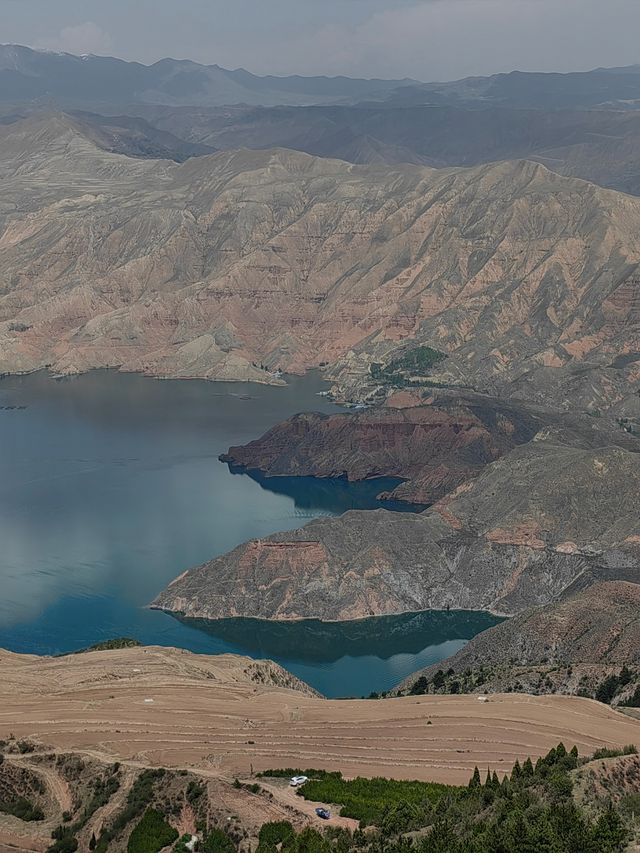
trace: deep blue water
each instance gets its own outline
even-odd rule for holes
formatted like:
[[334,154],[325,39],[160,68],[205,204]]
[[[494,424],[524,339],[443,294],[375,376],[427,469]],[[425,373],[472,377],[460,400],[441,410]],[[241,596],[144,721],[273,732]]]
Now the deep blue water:
[[305,478],[262,480],[232,473],[216,458],[230,446],[251,440],[279,420],[302,410],[337,411],[336,407],[316,394],[323,386],[318,377],[292,378],[286,389],[253,385],[163,381],[102,371],[58,382],[43,374],[0,380],[0,646],[19,652],[51,654],[74,650],[116,636],[131,636],[145,643],[179,646],[206,653],[235,652],[272,657],[327,695],[362,695],[388,688],[414,670],[449,655],[494,620],[481,614],[429,614],[330,626],[313,623],[281,627],[244,619],[195,627],[144,607],[177,574],[252,537],[300,526],[313,517],[378,506],[375,495],[394,484],[391,480],[354,484]]

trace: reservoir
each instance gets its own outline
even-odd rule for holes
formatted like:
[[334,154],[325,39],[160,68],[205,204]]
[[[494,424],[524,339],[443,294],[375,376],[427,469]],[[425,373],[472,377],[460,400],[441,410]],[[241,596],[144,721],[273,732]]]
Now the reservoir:
[[99,371],[58,381],[43,373],[0,379],[0,647],[24,653],[60,654],[119,636],[132,637],[146,644],[170,645],[210,654],[231,652],[272,658],[328,696],[363,695],[388,689],[411,672],[456,652],[469,638],[498,620],[483,614],[463,613],[421,614],[332,625],[310,622],[290,626],[237,619],[205,624],[185,623],[145,607],[181,571],[224,553],[247,539],[298,527],[319,516],[379,507],[375,496],[395,483],[389,480],[352,484],[303,478],[256,479],[231,472],[217,457],[231,446],[256,438],[278,421],[300,411],[340,411],[318,392],[327,386],[316,375],[289,378],[287,387],[193,381],[161,381],[109,371]]

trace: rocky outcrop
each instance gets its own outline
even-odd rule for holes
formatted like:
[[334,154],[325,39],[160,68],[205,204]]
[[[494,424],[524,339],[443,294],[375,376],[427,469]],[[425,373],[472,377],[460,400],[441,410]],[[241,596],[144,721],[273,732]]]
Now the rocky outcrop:
[[545,167],[526,162],[498,163],[469,169],[357,166],[288,151],[239,151],[194,158],[181,165],[162,160],[138,160],[100,150],[70,118],[34,118],[0,128],[0,168],[4,191],[0,206],[0,373],[48,368],[63,373],[108,366],[161,376],[276,381],[275,369],[297,372],[327,364],[340,392],[361,397],[379,384],[370,373],[372,363],[386,364],[413,339],[448,356],[432,369],[431,383],[473,386],[493,393],[586,408],[637,404],[640,362],[618,358],[640,352],[636,268],[640,260],[640,200],[550,173]]
[[[437,671],[445,672],[448,685],[455,681],[464,692],[485,692],[518,690],[537,693],[550,692],[574,693],[595,691],[604,679],[626,667],[630,673],[628,682],[621,685],[623,696],[632,691],[633,679],[640,681],[640,583],[620,582],[596,582],[588,588],[572,593],[545,607],[526,611],[478,635],[454,656],[407,678],[397,689],[400,694],[415,689],[419,678],[431,683]],[[419,687],[428,688],[423,680]],[[640,572],[635,578],[640,582]]]
[[255,472],[270,478],[284,476],[342,477],[353,481],[379,477],[399,477],[406,481],[381,497],[429,506],[475,476],[486,466],[517,446],[527,442],[543,429],[541,436],[557,435],[561,444],[592,448],[616,445],[633,451],[640,448],[638,440],[609,422],[578,415],[567,416],[524,405],[514,405],[478,394],[432,390],[428,392],[397,392],[388,399],[387,406],[342,414],[328,415],[309,413],[297,415],[273,427],[262,436],[246,445],[232,447],[219,458],[236,470]]
[[478,473],[482,467],[533,436],[545,420],[545,415],[470,396],[466,398],[448,399],[444,395],[438,403],[404,408],[378,408],[351,414],[300,414],[272,428],[260,438],[244,446],[231,448],[220,458],[234,467],[249,471],[256,470],[269,477],[282,476],[345,477],[351,481],[390,475],[408,480],[385,497],[428,505]]
[[640,524],[635,505],[640,483],[640,455],[618,447],[571,447],[544,431],[485,468],[480,475],[417,516],[385,512],[350,512],[338,518],[317,520],[299,530],[253,541],[178,578],[153,602],[156,607],[190,617],[215,619],[234,615],[278,619],[316,618],[337,620],[410,611],[447,608],[484,609],[509,615],[550,601],[568,589],[589,585],[599,578],[637,580],[640,569]]

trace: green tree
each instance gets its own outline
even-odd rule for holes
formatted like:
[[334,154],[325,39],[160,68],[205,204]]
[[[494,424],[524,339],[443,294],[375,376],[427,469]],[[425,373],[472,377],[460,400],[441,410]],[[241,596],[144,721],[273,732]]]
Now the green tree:
[[613,807],[610,802],[608,809],[599,817],[593,832],[594,846],[600,853],[614,853],[623,849],[625,845],[626,835],[624,824],[620,815]]
[[230,837],[222,830],[215,828],[208,833],[206,838],[201,847],[202,853],[236,853],[236,848]]

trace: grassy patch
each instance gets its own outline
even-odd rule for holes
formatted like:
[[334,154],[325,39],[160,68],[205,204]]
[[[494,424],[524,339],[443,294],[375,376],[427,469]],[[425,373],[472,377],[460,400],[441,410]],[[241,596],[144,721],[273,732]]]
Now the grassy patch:
[[637,747],[633,744],[629,744],[621,749],[616,749],[602,748],[595,751],[594,754],[586,761],[620,757],[629,755],[633,755],[638,753]]
[[278,769],[271,769],[256,773],[256,777],[277,778],[290,778],[303,775],[313,779],[319,779],[327,777],[332,777],[341,778],[341,773],[315,769],[283,768]]
[[425,379],[430,373],[432,368],[447,358],[446,354],[427,346],[420,346],[409,350],[400,356],[390,361],[386,364],[376,363],[371,364],[370,371],[372,378],[379,382],[397,387],[418,386],[425,384]]
[[70,654],[83,654],[88,652],[108,650],[113,650],[136,647],[141,647],[142,643],[135,639],[126,637],[120,637],[96,643],[86,648],[84,648],[73,652]]

